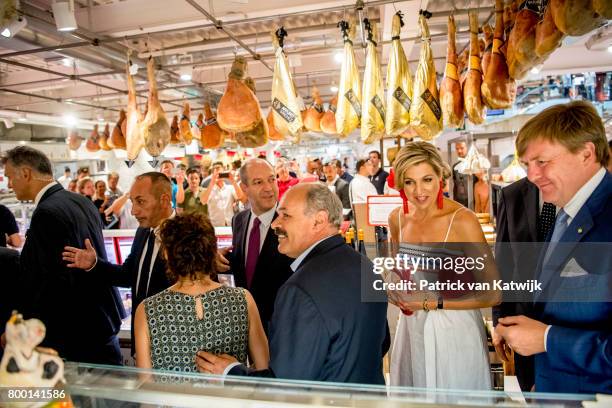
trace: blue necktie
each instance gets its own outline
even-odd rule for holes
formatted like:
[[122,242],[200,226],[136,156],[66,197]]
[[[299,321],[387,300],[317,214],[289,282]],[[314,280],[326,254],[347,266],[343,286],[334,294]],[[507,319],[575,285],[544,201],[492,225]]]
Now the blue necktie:
[[567,229],[568,225],[567,221],[569,218],[569,216],[562,208],[557,215],[553,231],[550,242],[548,246],[544,260],[546,264],[553,251]]

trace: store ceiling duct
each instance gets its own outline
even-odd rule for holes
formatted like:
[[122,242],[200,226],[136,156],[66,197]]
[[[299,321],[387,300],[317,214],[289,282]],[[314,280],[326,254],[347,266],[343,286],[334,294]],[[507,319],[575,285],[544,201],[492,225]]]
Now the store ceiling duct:
[[62,1],[54,0],[52,7],[53,14],[58,31],[62,31],[65,32],[69,31],[73,31],[77,29],[77,23],[75,18],[74,9],[74,0]]
[[27,25],[27,20],[25,16],[14,16],[9,22],[9,23],[1,27],[0,33],[2,37],[9,38],[13,37],[21,30]]

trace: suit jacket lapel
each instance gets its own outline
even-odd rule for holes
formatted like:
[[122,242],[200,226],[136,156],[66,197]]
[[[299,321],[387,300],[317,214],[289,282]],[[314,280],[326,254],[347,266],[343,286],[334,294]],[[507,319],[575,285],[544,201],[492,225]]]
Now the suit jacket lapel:
[[537,225],[537,220],[539,213],[539,193],[537,187],[532,183],[527,181],[524,185],[523,190],[523,197],[526,213],[528,225],[529,232],[534,241],[537,241],[538,234]]
[[241,217],[236,218],[236,230],[235,228],[237,246],[236,251],[236,256],[238,261],[243,268],[244,268],[246,260],[245,261],[246,247],[246,239],[248,226],[250,221],[251,212],[249,211]]

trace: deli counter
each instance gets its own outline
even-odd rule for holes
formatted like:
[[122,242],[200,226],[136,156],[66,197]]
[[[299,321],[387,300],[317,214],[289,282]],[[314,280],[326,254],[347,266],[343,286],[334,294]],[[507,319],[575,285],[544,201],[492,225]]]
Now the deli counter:
[[170,407],[293,407],[417,407],[432,406],[501,407],[512,406],[579,407],[584,400],[596,407],[595,396],[568,394],[512,393],[496,391],[463,391],[426,389],[286,380],[250,377],[223,377],[198,374],[178,373],[76,363],[68,362],[65,367],[66,389],[76,407],[133,407],[137,404]]

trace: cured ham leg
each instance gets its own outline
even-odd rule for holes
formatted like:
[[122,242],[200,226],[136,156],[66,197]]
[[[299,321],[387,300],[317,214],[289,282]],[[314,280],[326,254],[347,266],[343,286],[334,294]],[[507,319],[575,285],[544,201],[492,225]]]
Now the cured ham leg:
[[363,84],[362,99],[361,137],[362,143],[371,143],[381,138],[385,132],[385,112],[383,103],[384,99],[384,94],[380,66],[377,49],[378,35],[378,28],[376,22],[371,22],[366,18],[364,23],[368,36],[367,53]]
[[121,109],[119,118],[114,128],[110,138],[108,142],[109,147],[116,149],[121,149],[126,150],[126,144],[125,133],[126,121],[127,119],[125,110]]
[[71,131],[69,135],[66,140],[68,145],[70,149],[75,151],[78,150],[82,143],[83,139],[76,131]]
[[110,138],[110,130],[109,125],[110,124],[106,123],[105,128],[103,132],[100,136],[99,143],[100,148],[105,151],[109,151],[112,149],[109,145],[108,142]]
[[223,144],[224,140],[224,133],[219,126],[209,104],[206,102],[204,109],[205,109],[206,119],[204,126],[201,128],[200,137],[200,142],[202,147],[208,149],[218,148]]
[[485,46],[482,59],[482,70],[483,74],[486,74],[488,65],[490,60],[493,46],[493,40],[494,34],[492,29],[489,24],[483,25],[483,31],[485,38]]
[[336,114],[336,125],[338,133],[342,137],[346,137],[354,130],[359,127],[362,113],[361,110],[361,89],[359,72],[356,63],[352,41],[355,33],[355,25],[353,21],[349,23],[341,20],[338,24],[342,33],[344,44],[343,57],[340,78],[338,96],[338,102]]
[[303,118],[304,126],[307,130],[315,132],[321,132],[320,122],[323,115],[323,103],[320,96],[319,90],[315,87],[313,87],[312,92],[312,96],[313,102],[311,107],[307,109],[303,113]]
[[[142,123],[141,127],[144,140],[144,148],[151,156],[155,158],[161,155],[163,151],[170,142],[171,138],[170,124],[162,107],[159,101],[155,73],[154,62],[153,58],[149,58],[147,65],[147,71],[149,83],[149,96],[147,113]],[[152,166],[156,167],[156,160]]]
[[536,28],[535,51],[540,58],[545,59],[555,50],[560,46],[565,36],[565,34],[558,29],[555,25],[552,12],[552,8],[549,3],[546,9],[542,20],[538,23]]
[[480,52],[478,41],[478,15],[474,12],[469,12],[470,30],[470,48],[469,67],[463,87],[464,104],[466,112],[470,121],[475,124],[482,124],[485,119],[485,107],[482,98],[481,91],[482,79]]
[[247,65],[246,61],[243,57],[237,56],[232,66],[231,71],[229,75],[226,90],[219,103],[217,110],[217,120],[221,128],[230,132],[245,132],[254,129],[262,119],[258,100],[254,94],[243,81],[246,73]]
[[269,139],[275,141],[282,141],[284,140],[284,136],[278,132],[278,131],[275,126],[274,121],[274,117],[273,112],[271,107],[267,116],[267,120],[269,135]]
[[137,105],[135,87],[133,79],[129,71],[131,61],[128,60],[128,63],[126,68],[127,74],[128,96],[128,102],[126,120],[126,127],[125,131],[127,154],[128,161],[127,162],[128,167],[131,167],[138,156],[144,145],[144,140],[141,129],[142,115]]
[[462,126],[464,121],[464,111],[462,91],[457,64],[458,64],[456,50],[456,27],[453,15],[448,17],[448,32],[447,61],[444,76],[440,85],[440,97],[444,126],[452,128]]
[[330,101],[328,110],[326,111],[321,119],[321,128],[324,133],[331,135],[336,135],[337,133],[335,114],[336,110],[337,97],[335,97]]
[[179,125],[180,137],[185,144],[191,144],[193,138],[193,134],[191,130],[190,115],[190,107],[187,101],[186,103],[185,101],[182,115],[180,119]]
[[[604,24],[606,20],[595,11],[593,0],[550,0],[548,7],[551,8],[553,19],[557,28],[564,33],[571,36],[581,36],[586,34]],[[597,4],[601,11],[605,13],[605,8],[600,6],[601,3],[606,4],[608,9],[612,8],[610,5],[610,0],[605,0]]]
[[100,150],[99,141],[100,137],[98,131],[98,125],[96,124],[91,134],[87,140],[86,143],[86,149],[90,152],[96,152]]
[[508,41],[507,60],[510,76],[515,79],[521,79],[525,77],[530,69],[543,61],[538,57],[535,51],[535,30],[540,17],[535,11],[525,7],[517,13],[513,28]]
[[178,144],[182,142],[182,140],[180,136],[180,132],[178,122],[178,115],[174,115],[173,120],[170,127],[171,131],[171,139],[170,143],[174,144]]

